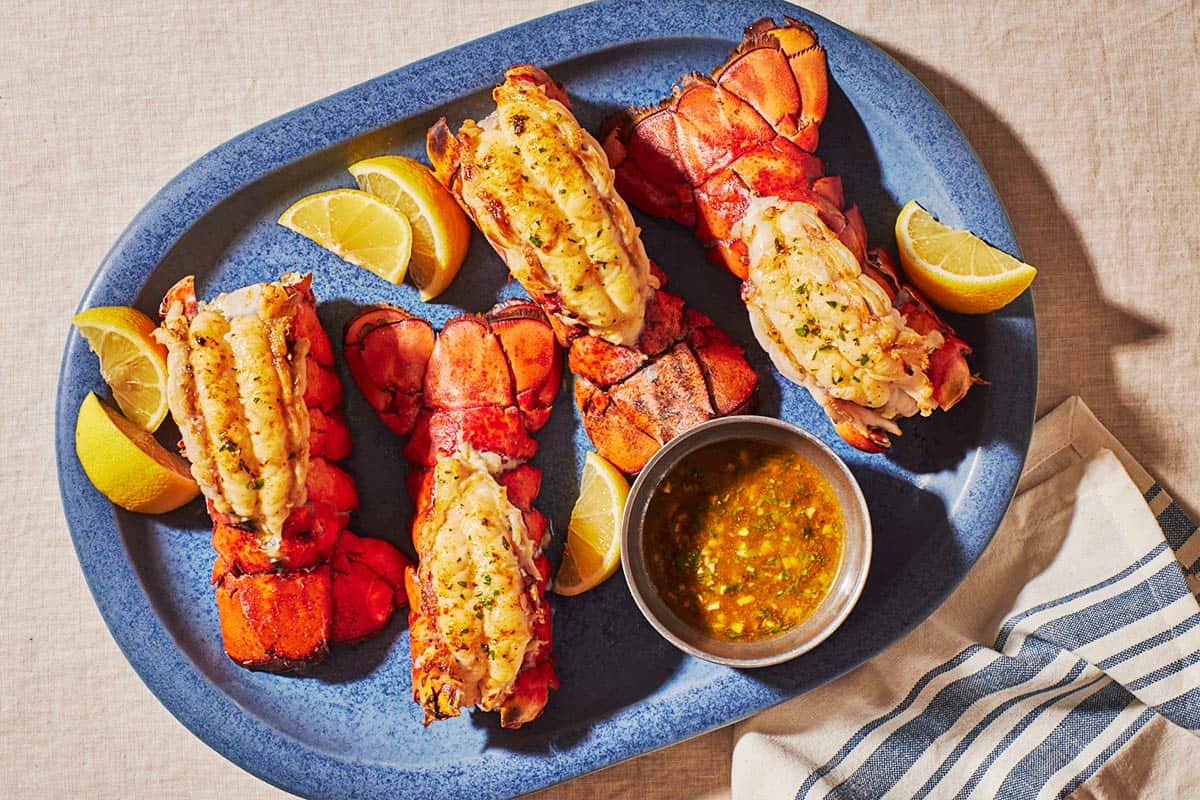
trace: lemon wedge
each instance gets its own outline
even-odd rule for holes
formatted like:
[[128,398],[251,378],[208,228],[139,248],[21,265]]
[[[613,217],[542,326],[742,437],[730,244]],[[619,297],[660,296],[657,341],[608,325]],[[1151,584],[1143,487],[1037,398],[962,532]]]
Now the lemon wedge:
[[403,282],[410,262],[412,243],[412,229],[407,217],[392,205],[364,191],[353,189],[335,189],[307,196],[290,206],[278,219],[279,224],[310,239],[348,262],[364,268],[395,285]]
[[97,489],[118,506],[139,513],[157,514],[173,510],[191,501],[199,492],[199,487],[192,478],[186,461],[166,449],[147,431],[139,427],[102,403],[94,393],[89,393],[80,407],[75,434],[77,455],[86,473]]
[[1036,269],[994,247],[967,231],[955,229],[940,223],[913,199],[904,206],[896,220],[896,236],[901,264],[911,282],[937,306],[957,313],[980,314],[998,310],[1014,300],[1030,285],[1037,273]]
[[578,595],[598,585],[613,575],[620,563],[620,527],[629,488],[626,478],[608,462],[594,453],[588,452],[581,479],[580,494],[571,513],[563,559],[554,581],[554,591],[562,595]]
[[422,301],[430,301],[445,290],[456,276],[466,255],[470,239],[470,225],[466,216],[453,197],[426,166],[411,158],[389,155],[359,161],[348,168],[361,189],[392,205],[404,213],[412,225],[413,242],[409,278],[419,290]]
[[112,306],[90,308],[74,316],[72,322],[99,359],[101,375],[110,388],[121,411],[140,428],[152,432],[160,426],[168,411],[166,391],[167,383],[166,349],[151,337],[156,325],[148,316],[130,307]]

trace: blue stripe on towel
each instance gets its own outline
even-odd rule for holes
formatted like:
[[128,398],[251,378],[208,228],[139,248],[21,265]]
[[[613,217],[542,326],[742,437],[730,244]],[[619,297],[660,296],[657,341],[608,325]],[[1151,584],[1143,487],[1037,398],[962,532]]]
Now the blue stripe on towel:
[[1157,520],[1166,539],[1174,551],[1178,552],[1197,530],[1197,524],[1191,520],[1177,503],[1172,502],[1158,515]]
[[1103,681],[1110,680],[1107,675],[1102,675],[1080,686],[1074,686],[1049,698],[1027,713],[1013,728],[1008,731],[999,743],[978,766],[956,796],[956,800],[962,800],[971,794],[989,769],[1020,736],[1043,712],[1071,694],[1091,687]]
[[[1070,651],[1145,619],[1162,608],[1164,599],[1185,596],[1187,592],[1175,563],[1171,561],[1151,576],[1115,595],[1104,598],[1084,608],[1046,622],[1030,633],[1015,656],[1004,656],[976,672],[953,681],[941,690],[918,715],[891,733],[839,788],[849,796],[877,797],[889,791],[905,774],[917,756],[955,724],[963,710],[987,695],[1013,688],[1033,679],[1064,650]],[[1111,580],[1097,587],[1096,592],[1115,581]]]
[[[997,719],[1014,706],[1036,696],[1055,691],[1057,696],[1062,696],[1056,690],[1073,685],[1087,666],[1086,662],[1080,658],[1067,675],[1052,685],[1028,691],[1007,700],[988,713],[968,732],[959,740],[954,749],[929,778],[913,797],[913,799],[926,797],[954,766],[975,740]],[[1075,691],[1082,687],[1072,686],[1069,691]],[[1019,735],[1020,729],[1014,727],[1015,735]],[[1092,684],[1102,678],[1092,678]]]
[[1162,666],[1142,677],[1127,684],[1130,691],[1137,691],[1184,670],[1200,661],[1200,651],[1193,651],[1170,663]]
[[977,643],[964,649],[948,661],[929,671],[918,680],[903,701],[887,713],[870,721],[859,729],[826,764],[810,774],[798,790],[796,796],[796,800],[802,798],[823,778],[845,759],[870,733],[902,713],[913,704],[925,687],[937,677],[955,669],[975,654],[985,649]]
[[[1064,642],[1073,647],[1095,640],[1143,618],[1145,614],[1164,606],[1156,597],[1178,595],[1181,583],[1173,563],[1133,587],[1070,614],[1044,622],[1027,637],[1016,657],[1005,656],[943,687],[920,714],[890,735],[834,794],[840,796],[864,791],[866,796],[877,796],[895,785],[929,741],[935,740],[959,718],[961,709],[986,693],[1016,686],[1032,678],[1052,661]],[[807,777],[795,796],[802,798],[835,769],[873,732],[912,706],[930,681],[953,670],[982,648],[974,644],[946,662],[924,674],[898,706],[860,728],[833,757]],[[1099,583],[1016,614],[1004,623],[996,642],[996,651],[1006,642],[1021,619],[1096,592],[1133,574],[1165,551],[1166,542],[1159,544],[1132,565]],[[1109,658],[1110,666],[1147,650],[1162,634],[1155,635]],[[990,764],[1021,732],[1016,728],[985,764]],[[1021,730],[1045,708],[1041,706],[1021,721]],[[946,766],[947,771],[958,756],[953,756]],[[954,702],[965,696],[968,702]]]
[[1085,781],[1097,772],[1101,766],[1153,718],[1154,713],[1151,709],[1147,709],[1142,713],[1079,774],[1067,784],[1059,794],[1059,798],[1064,798],[1072,794]]
[[1067,650],[1074,650],[1124,627],[1144,620],[1176,600],[1191,594],[1183,580],[1177,562],[1171,561],[1148,578],[1118,594],[1099,601],[1083,609],[1044,623],[1028,635],[1044,639]]
[[1102,581],[1064,596],[1034,606],[1011,617],[1003,624],[996,642],[996,650],[1002,650],[1012,632],[1020,622],[1032,615],[1067,603],[1103,588],[1132,574],[1155,558],[1167,548],[1166,542],[1157,545],[1143,557],[1120,572]]
[[1193,687],[1183,694],[1171,700],[1157,705],[1156,709],[1166,717],[1182,727],[1194,731],[1200,731],[1200,687]]
[[[919,695],[938,675],[942,675],[959,666],[983,647],[973,644],[946,662],[924,674],[915,684],[902,702],[884,715],[876,718],[863,726],[842,746],[838,752],[818,769],[809,775],[796,793],[797,799],[802,798],[814,788],[816,784],[838,767],[871,732],[906,711],[916,700]],[[1093,593],[1132,575],[1166,550],[1166,542],[1159,542],[1157,546],[1133,564],[1115,575],[1093,584],[1088,587],[1050,601],[1042,603],[1013,616],[1002,625],[1000,635],[996,640],[995,650],[1000,650],[1020,620],[1025,619],[1029,616],[1042,610],[1053,608]],[[966,676],[953,682],[943,689],[935,698],[930,700],[930,706],[950,688],[963,680],[968,680],[981,673],[998,663],[1005,662],[1013,663],[1014,659],[1002,655],[999,661],[993,662],[975,674]],[[1104,612],[1103,601],[1074,614],[1083,614],[1100,612]],[[1091,640],[1117,629],[1099,631],[1097,625],[1092,625],[1092,630],[1097,632]],[[1027,638],[1017,657],[1019,658],[1026,653],[1026,645],[1031,645],[1031,639]],[[1042,650],[1044,645],[1040,643],[1033,645],[1033,650]],[[883,749],[882,744],[870,758],[874,758]],[[1035,637],[1042,628],[1031,633],[1031,637]],[[1142,586],[1145,582],[1141,584],[1135,584],[1134,590]],[[1042,663],[1043,668],[1050,661],[1046,661]],[[1057,620],[1051,620],[1045,624],[1049,624]],[[922,714],[928,714],[928,708]],[[912,763],[911,757],[906,763]],[[901,773],[894,780],[899,780]],[[1118,599],[1124,595],[1117,595]],[[894,733],[888,740],[892,740]]]
[[1144,499],[1147,504],[1151,503],[1162,491],[1161,485],[1156,482],[1143,494]]
[[1051,775],[1075,758],[1084,748],[1097,738],[1130,703],[1135,701],[1134,696],[1116,682],[1110,682],[1081,702],[1063,718],[1050,734],[1012,768],[996,793],[996,797],[1017,800],[1026,800],[1037,795]]
[[982,697],[1019,686],[1034,679],[1061,654],[1060,649],[1044,641],[1028,639],[1017,658],[1002,656],[977,671],[954,680],[937,692],[922,712],[899,727],[877,746],[861,765],[837,787],[837,796],[874,798],[882,796],[894,786],[932,742],[948,731],[961,716],[962,711]]
[[1131,658],[1188,632],[1200,624],[1200,614],[1192,614],[1184,621],[1126,648],[1119,652],[1099,661],[1095,666],[1106,670]]

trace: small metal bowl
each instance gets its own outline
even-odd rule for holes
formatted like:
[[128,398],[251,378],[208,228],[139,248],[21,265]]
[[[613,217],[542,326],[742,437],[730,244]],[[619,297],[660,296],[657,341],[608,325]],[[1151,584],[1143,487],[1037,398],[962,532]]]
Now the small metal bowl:
[[[848,616],[865,586],[871,557],[872,543],[871,522],[861,489],[844,463],[830,448],[802,429],[777,419],[755,416],[735,416],[712,420],[693,428],[669,442],[647,463],[632,487],[623,515],[621,539],[623,573],[636,603],[647,620],[664,638],[686,653],[719,664],[741,668],[761,667],[781,663],[808,652],[833,633]],[[789,447],[818,468],[834,489],[844,517],[845,537],[841,562],[828,595],[809,618],[796,627],[778,636],[756,641],[731,641],[710,636],[678,617],[660,596],[646,568],[643,528],[648,507],[659,486],[684,456],[706,445],[725,440],[760,441]]]

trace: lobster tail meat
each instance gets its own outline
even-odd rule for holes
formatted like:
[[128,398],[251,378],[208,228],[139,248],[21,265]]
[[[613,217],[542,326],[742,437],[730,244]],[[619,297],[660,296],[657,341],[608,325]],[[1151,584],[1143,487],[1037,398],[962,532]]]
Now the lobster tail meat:
[[[821,222],[815,207],[804,203],[778,203],[771,198],[755,199],[742,223],[748,230],[750,270],[742,294],[757,338],[772,344],[767,350],[783,376],[808,387],[823,408],[835,399],[845,406],[842,411],[872,427],[900,433],[895,424],[885,421],[918,413],[927,415],[938,406],[928,373],[929,358],[944,342],[938,329],[922,334],[909,327],[884,288],[864,273],[853,253]],[[873,410],[870,417],[856,417],[852,406]],[[834,420],[841,435],[847,423]]]
[[382,305],[366,310],[347,325],[345,352],[355,383],[392,430],[411,437],[403,452],[415,468],[408,476],[416,510],[411,536],[420,561],[404,573],[409,612],[414,700],[423,707],[426,722],[458,716],[465,707],[499,712],[503,727],[516,728],[538,717],[557,683],[551,644],[550,610],[545,598],[550,566],[542,551],[548,540],[548,523],[532,505],[540,489],[540,470],[527,463],[538,446],[531,435],[547,422],[561,378],[561,355],[552,329],[541,309],[527,302],[500,305],[484,316],[467,315],[450,320],[436,337],[429,323],[398,308]]
[[630,210],[618,193],[605,151],[574,119],[564,89],[536,66],[522,65],[511,68],[493,94],[497,110],[479,123],[467,119],[455,135],[443,119],[429,131],[427,146],[437,177],[454,193],[516,278],[544,311],[576,377],[576,398],[586,430],[600,454],[627,473],[637,472],[663,443],[701,421],[751,408],[758,380],[739,348],[705,316],[686,307],[680,298],[660,289],[665,279],[648,258]]
[[[189,315],[182,311],[186,304],[164,300],[161,339],[168,348],[169,404],[177,420],[193,474],[215,512],[263,532],[266,552],[278,551],[284,522],[292,508],[304,502],[308,455],[309,418],[305,404],[307,339],[302,339],[294,360],[287,339],[303,289],[290,278],[288,283],[260,284],[220,296]],[[190,277],[178,291],[194,293]]]
[[708,76],[688,75],[673,95],[657,107],[626,111],[606,121],[603,138],[619,191],[640,209],[693,227],[713,259],[743,280],[742,293],[756,337],[782,375],[806,388],[827,413],[839,434],[854,447],[873,452],[885,450],[900,431],[895,419],[952,408],[975,382],[965,358],[971,350],[915,291],[901,282],[885,251],[868,249],[865,225],[857,206],[847,205],[840,178],[826,175],[815,150],[828,99],[827,59],[812,28],[788,17],[781,26],[766,18],[751,25],[729,60]]
[[641,330],[646,300],[657,285],[628,206],[618,200],[603,150],[566,109],[561,88],[530,66],[510,71],[509,79],[494,91],[501,115],[480,125],[468,120],[454,137],[442,120],[428,137],[432,159],[440,179],[452,187],[513,274],[539,303],[555,298],[561,307],[560,315],[594,334],[619,344],[632,344]]
[[332,462],[347,456],[352,443],[341,411],[342,388],[333,368],[332,347],[317,318],[310,277],[289,273],[276,282],[251,285],[201,304],[196,298],[193,278],[187,276],[169,291],[159,309],[164,321],[155,335],[168,349],[168,401],[194,475],[201,484],[213,522],[213,546],[218,554],[212,575],[224,644],[228,656],[243,666],[274,671],[294,669],[321,659],[332,642],[359,640],[379,631],[405,599],[402,589],[403,556],[385,541],[361,539],[345,530],[349,515],[359,502],[352,478]]

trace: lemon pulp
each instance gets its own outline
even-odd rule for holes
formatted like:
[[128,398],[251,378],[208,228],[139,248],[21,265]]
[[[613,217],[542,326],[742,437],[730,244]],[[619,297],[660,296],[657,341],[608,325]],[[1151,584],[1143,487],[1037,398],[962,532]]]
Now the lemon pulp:
[[101,375],[112,391],[117,405],[128,418],[143,429],[152,432],[160,426],[168,411],[166,394],[167,376],[165,348],[151,337],[156,325],[150,318],[136,309],[120,306],[90,308],[76,315],[71,320],[99,359]]
[[470,238],[470,226],[466,216],[453,197],[426,166],[415,160],[401,156],[387,155],[359,161],[348,168],[360,188],[397,208],[408,218],[412,227],[412,254],[409,266],[409,278],[420,291],[422,300],[429,301],[444,291],[457,275],[467,251]]
[[629,488],[626,478],[608,462],[594,453],[589,452],[586,457],[580,488],[580,494],[572,510],[562,564],[555,578],[554,590],[561,595],[576,595],[595,587],[614,574],[620,563],[620,527]]
[[290,206],[278,219],[279,224],[310,239],[348,262],[364,268],[395,284],[403,282],[410,262],[412,243],[412,228],[406,216],[394,206],[366,192],[355,189],[335,189],[307,196]]
[[896,236],[901,265],[909,280],[937,306],[957,313],[980,314],[998,310],[1014,300],[1031,284],[1037,272],[1035,268],[994,247],[968,231],[951,228],[936,220],[914,200],[907,202],[896,221]]

